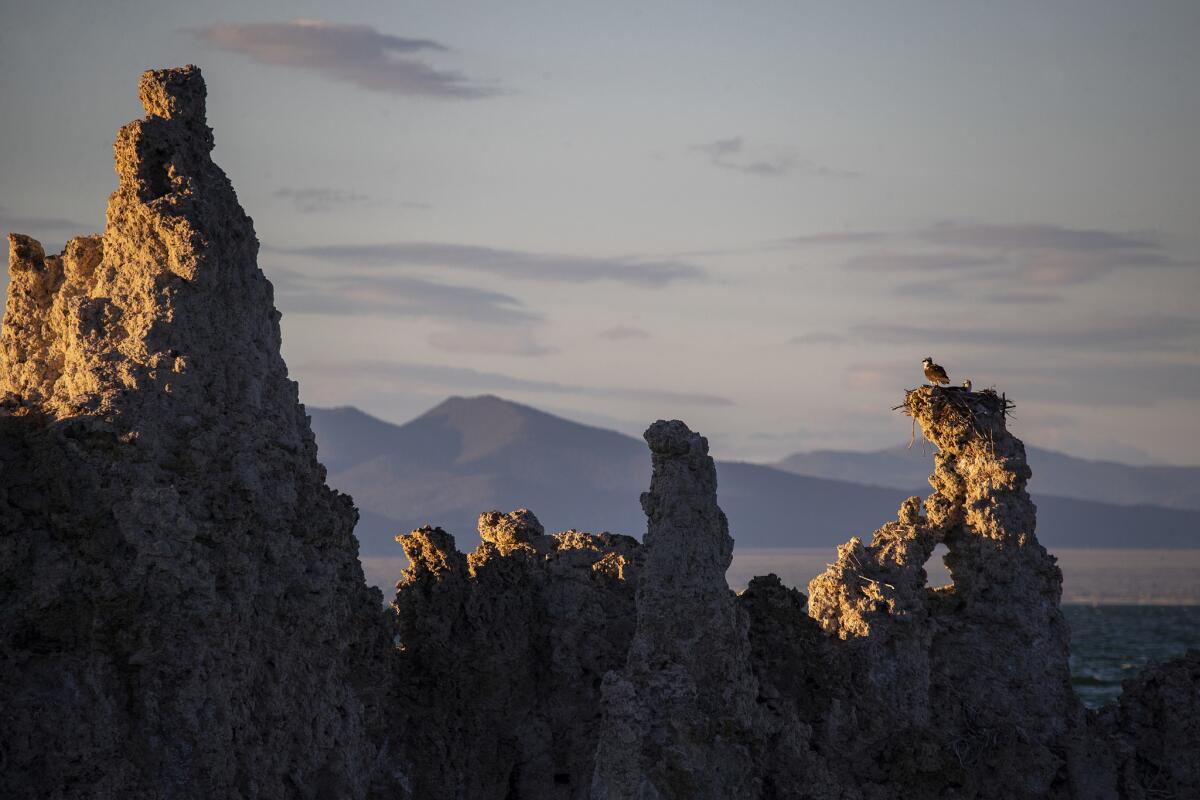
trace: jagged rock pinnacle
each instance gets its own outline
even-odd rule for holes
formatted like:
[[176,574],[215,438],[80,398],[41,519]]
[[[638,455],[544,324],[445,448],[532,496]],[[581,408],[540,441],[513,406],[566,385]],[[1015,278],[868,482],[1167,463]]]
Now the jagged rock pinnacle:
[[478,532],[482,541],[492,543],[498,547],[502,555],[506,555],[519,546],[531,544],[536,537],[543,536],[545,532],[543,527],[534,514],[529,509],[519,509],[508,514],[492,511],[481,514],[478,521]]
[[522,509],[506,514],[494,511],[480,515],[481,546],[466,556],[456,550],[452,535],[429,526],[398,537],[411,564],[397,586],[395,601],[398,640],[396,725],[405,732],[399,753],[415,798],[585,797],[590,784],[598,731],[601,676],[622,665],[634,630],[634,581],[641,561],[641,546],[631,537],[569,531],[546,536],[532,511]]
[[716,503],[716,470],[705,439],[678,420],[654,422],[645,433],[653,466],[650,490],[640,497],[649,522],[644,542],[645,560],[637,593],[637,627],[623,671],[605,677],[605,727],[598,752],[591,797],[606,800],[634,797],[749,797],[758,794],[761,777],[754,774],[751,744],[757,686],[751,671],[747,617],[724,582],[733,547],[725,515]]
[[200,69],[193,64],[178,68],[145,71],[139,82],[139,98],[148,116],[175,119],[203,125],[206,120],[206,88]]
[[109,200],[104,235],[74,238],[55,256],[27,237],[10,236],[10,285],[0,344],[0,461],[5,467],[0,499],[0,651],[0,690],[5,700],[4,735],[0,795],[8,797],[284,797],[297,793],[360,798],[399,779],[380,768],[380,701],[388,685],[389,633],[378,592],[365,587],[352,532],[356,515],[348,499],[327,489],[308,422],[280,354],[280,333],[270,285],[256,265],[257,240],[226,177],[211,160],[212,136],[204,120],[205,85],[198,67],[148,71],[138,87],[148,115],[121,128],[114,147],[119,184]]
[[[889,746],[896,729],[920,729],[929,749],[928,759],[950,765],[965,751],[987,762],[991,780],[1009,787],[1018,796],[1050,796],[1066,765],[1062,755],[1068,748],[1068,730],[1083,714],[1069,684],[1068,632],[1058,607],[1062,573],[1034,535],[1035,510],[1024,487],[1030,474],[1021,442],[1006,431],[1006,399],[989,392],[971,393],[926,386],[907,392],[904,408],[939,449],[924,518],[914,497],[903,503],[898,521],[884,524],[866,545],[855,538],[839,549],[837,562],[810,583],[810,613],[830,633],[842,640],[853,673],[865,677],[853,703],[874,724],[859,727],[844,749],[862,759]],[[936,591],[927,586],[924,565],[938,542],[946,544],[953,585]],[[999,796],[975,772],[952,779],[982,796]]]

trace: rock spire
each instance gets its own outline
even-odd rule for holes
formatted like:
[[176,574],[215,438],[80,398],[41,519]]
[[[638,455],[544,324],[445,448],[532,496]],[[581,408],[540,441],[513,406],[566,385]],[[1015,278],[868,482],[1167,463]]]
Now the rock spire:
[[60,255],[49,255],[30,237],[10,236],[10,287],[0,343],[0,460],[4,475],[0,493],[0,692],[5,698],[0,795],[15,797],[359,797],[396,779],[379,768],[378,702],[385,687],[389,636],[379,594],[364,585],[352,531],[357,516],[349,500],[327,488],[306,416],[280,355],[279,313],[273,307],[271,286],[256,265],[257,240],[227,178],[209,157],[214,141],[205,121],[205,85],[198,67],[147,71],[138,88],[147,116],[122,127],[114,146],[119,185],[109,200],[104,234],[72,239]]

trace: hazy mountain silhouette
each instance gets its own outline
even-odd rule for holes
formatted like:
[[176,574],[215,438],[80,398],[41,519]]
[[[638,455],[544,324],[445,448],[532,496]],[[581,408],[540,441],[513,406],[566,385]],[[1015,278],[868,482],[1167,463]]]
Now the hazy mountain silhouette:
[[[638,499],[649,483],[649,455],[642,441],[619,433],[581,424],[492,396],[450,399],[403,426],[387,423],[353,408],[309,409],[322,463],[327,466],[329,484],[352,495],[362,514],[356,532],[364,555],[401,555],[393,536],[430,522],[455,534],[461,547],[474,547],[476,518],[482,510],[530,507],[549,530],[575,529],[627,533],[641,537],[646,523]],[[866,536],[894,515],[901,501],[912,493],[927,494],[924,472],[905,489],[793,474],[775,467],[736,462],[718,462],[719,498],[739,547],[835,547],[851,535]],[[1050,547],[1200,547],[1200,512],[1143,506],[1129,507],[1055,496],[1035,496],[1039,509],[1039,538]]]
[[[1200,467],[1134,466],[1115,462],[1089,460],[1027,445],[1027,457],[1034,474],[1029,485],[1031,493],[1050,495],[1122,505],[1154,505],[1178,509],[1200,510]],[[794,454],[773,465],[793,473],[903,489],[924,486],[932,467],[931,445],[916,443],[910,448],[902,446],[871,452],[819,450]]]

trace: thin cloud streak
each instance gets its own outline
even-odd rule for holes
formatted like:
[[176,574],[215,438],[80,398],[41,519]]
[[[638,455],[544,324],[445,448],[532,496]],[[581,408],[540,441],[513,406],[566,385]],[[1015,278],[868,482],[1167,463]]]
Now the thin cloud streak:
[[846,269],[862,271],[895,272],[915,272],[959,270],[965,268],[991,267],[1002,263],[997,257],[960,252],[911,253],[882,251],[857,255],[846,260],[843,265]]
[[703,279],[706,273],[700,266],[678,260],[647,260],[632,258],[540,254],[481,246],[426,242],[395,242],[391,243],[317,246],[279,251],[305,257],[365,267],[436,267],[465,270],[516,279],[573,283],[609,281],[637,286],[657,288],[679,281]]
[[1169,315],[1115,318],[1107,317],[1063,319],[1054,318],[1002,328],[944,323],[933,326],[870,323],[854,326],[853,331],[863,339],[897,342],[931,343],[942,342],[999,347],[1063,348],[1112,352],[1177,351],[1194,344],[1200,336],[1200,321],[1187,317]]
[[832,231],[784,238],[772,241],[770,246],[798,247],[821,246],[848,246],[885,241],[897,237],[896,233],[884,231]]
[[1044,365],[1033,364],[1016,369],[1000,369],[992,378],[1016,388],[1038,402],[1055,403],[1087,409],[1097,406],[1153,407],[1164,402],[1192,401],[1200,395],[1200,365],[1167,363],[1145,359],[1126,359],[1101,363]]
[[620,324],[604,330],[597,334],[599,338],[615,341],[638,340],[645,340],[651,338],[651,334],[644,329],[634,325]]
[[425,340],[431,347],[446,352],[461,354],[504,355],[527,357],[534,357],[556,352],[557,348],[542,345],[533,337],[529,331],[522,328],[508,328],[472,326],[439,331],[430,334]]
[[815,177],[843,178],[857,177],[857,173],[835,169],[798,158],[789,154],[751,154],[741,135],[691,146],[691,150],[705,155],[714,167],[762,177],[780,177],[793,172]]
[[305,214],[323,213],[346,207],[358,207],[371,202],[367,195],[352,191],[345,191],[326,188],[311,188],[297,189],[283,187],[272,192],[272,196],[290,201],[297,212]]
[[1003,304],[1023,305],[1030,304],[1046,304],[1062,302],[1064,298],[1060,294],[1047,292],[1009,291],[1011,292],[998,292],[987,295],[985,299],[989,302]]
[[1093,229],[1078,229],[1046,224],[1022,224],[1014,225],[972,224],[945,222],[917,231],[918,238],[938,244],[993,250],[1017,250],[1102,251],[1141,251],[1159,249],[1159,244],[1151,238],[1141,235]]
[[513,375],[481,371],[470,368],[405,362],[391,362],[367,360],[352,360],[332,362],[312,362],[300,366],[303,370],[358,378],[367,377],[402,381],[408,387],[423,385],[441,389],[468,391],[519,391],[557,395],[573,395],[593,397],[608,397],[669,405],[683,405],[713,407],[728,407],[735,404],[727,398],[708,394],[613,387],[582,386],[542,380],[521,378]]
[[843,335],[829,332],[816,331],[799,334],[788,339],[788,344],[801,346],[810,345],[833,345],[843,343],[847,341],[847,337]]
[[400,317],[449,318],[503,325],[524,325],[540,322],[542,317],[526,308],[517,298],[503,293],[471,287],[446,284],[409,276],[341,275],[331,278],[309,276],[293,270],[271,267],[269,275],[276,289],[278,304],[284,312],[338,315],[371,315]]
[[[1083,361],[1074,353],[1067,361],[1042,359],[1020,361],[1017,365],[979,358],[972,361],[941,359],[955,385],[965,378],[972,379],[975,389],[994,388],[1016,398],[1018,403],[1015,419],[1023,422],[1025,410],[1052,405],[1089,412],[1098,407],[1151,407],[1167,402],[1190,401],[1200,394],[1200,365],[1167,362],[1151,359],[1108,358],[1106,354],[1093,352]],[[919,364],[851,364],[846,371],[845,383],[848,387],[861,391],[895,392],[897,387],[916,385],[922,380]],[[1076,412],[1067,415],[1068,419],[1079,420]]]
[[4,206],[0,204],[0,234],[18,233],[28,235],[57,234],[82,235],[99,230],[92,225],[74,220],[57,217],[19,216],[10,214]]
[[284,23],[220,24],[184,31],[220,49],[246,56],[260,63],[316,71],[333,80],[350,83],[369,90],[401,95],[470,99],[489,97],[498,93],[496,88],[478,83],[457,72],[438,69],[412,55],[422,53],[446,54],[450,49],[442,43],[428,39],[400,37],[383,33],[367,25],[345,25],[320,20],[299,19]]
[[893,249],[851,256],[842,263],[847,270],[889,272],[897,274],[955,270],[954,279],[964,281],[1018,283],[1042,287],[1063,287],[1088,282],[1117,271],[1131,269],[1200,267],[1200,261],[1178,259],[1150,234],[1067,227],[1047,224],[975,224],[947,222],[903,231],[859,231],[816,233],[776,241],[774,246],[803,248],[828,246],[847,247],[885,243],[922,250]]

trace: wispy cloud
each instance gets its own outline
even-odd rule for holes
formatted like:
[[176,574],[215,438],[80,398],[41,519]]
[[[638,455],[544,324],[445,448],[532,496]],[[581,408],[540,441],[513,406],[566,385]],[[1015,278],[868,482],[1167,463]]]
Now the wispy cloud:
[[[992,387],[1018,399],[1017,419],[1025,424],[1027,414],[1034,408],[1043,425],[1066,425],[1065,421],[1055,422],[1045,403],[1093,411],[1097,407],[1150,407],[1166,402],[1192,401],[1200,395],[1200,365],[1150,356],[1131,358],[1124,352],[1109,353],[1100,348],[1070,351],[1070,356],[1056,358],[1042,349],[1038,358],[1013,359],[1011,352],[997,352],[994,357],[978,357],[968,360],[938,357],[955,383],[970,377],[976,389]],[[916,358],[910,363],[879,362],[851,364],[846,368],[845,383],[850,388],[864,391],[895,392],[899,386],[911,386],[923,381]],[[924,341],[937,344],[954,343],[954,338],[946,337]],[[1078,424],[1078,413],[1068,413],[1066,419]]]
[[1061,294],[1050,292],[1016,291],[1009,291],[1005,292],[995,292],[987,295],[984,299],[993,303],[1019,305],[1044,304],[1061,302],[1064,298]]
[[866,340],[921,343],[946,343],[1008,347],[1046,348],[1050,347],[1111,352],[1170,351],[1193,347],[1200,339],[1200,321],[1189,317],[1167,315],[1124,316],[1095,315],[1088,317],[1063,318],[1054,316],[1007,326],[960,324],[947,320],[934,325],[915,325],[899,323],[873,323],[854,326],[854,332]]
[[418,317],[437,319],[448,318],[501,325],[523,325],[541,321],[541,316],[527,309],[517,298],[507,294],[466,286],[447,284],[409,276],[367,274],[326,277],[311,276],[294,270],[272,267],[267,271],[276,289],[277,302],[285,312],[342,315],[369,314],[383,316]]
[[1158,250],[1159,244],[1151,238],[1142,235],[1093,229],[1078,229],[1046,224],[1021,224],[1013,225],[973,224],[945,222],[917,231],[918,238],[941,244],[993,250],[1037,250],[1131,252]]
[[888,290],[891,295],[898,296],[919,298],[925,301],[936,299],[948,299],[961,297],[960,286],[944,277],[936,280],[922,280],[908,281],[896,285]]
[[950,279],[975,282],[998,281],[1048,288],[1062,287],[1091,281],[1116,271],[1131,269],[1197,267],[1200,263],[1175,257],[1153,234],[1060,226],[1048,224],[1020,224],[1006,225],[949,222],[905,230],[843,231],[809,234],[775,241],[774,246],[803,248],[825,246],[849,247],[886,243],[889,250],[853,255],[843,263],[848,270],[888,271],[896,274],[938,271],[956,272]]
[[903,273],[910,272],[945,271],[968,269],[994,266],[1003,262],[996,256],[961,252],[898,252],[882,251],[856,255],[846,260],[843,264],[845,268],[853,270]]
[[776,148],[772,149],[761,147],[749,148],[741,135],[691,146],[691,150],[705,155],[713,166],[762,177],[778,177],[793,173],[817,177],[845,178],[856,177],[857,173],[832,168],[799,158],[793,153]]
[[481,371],[469,368],[406,362],[391,362],[368,360],[340,360],[330,362],[309,362],[299,367],[306,371],[318,371],[331,375],[342,374],[360,378],[373,378],[384,381],[402,381],[408,389],[420,388],[442,390],[477,392],[515,391],[554,395],[577,395],[591,397],[610,397],[673,406],[724,407],[734,405],[730,399],[710,394],[636,388],[583,386],[543,380],[522,378],[514,375]]
[[370,201],[369,196],[353,191],[345,191],[326,188],[307,188],[299,189],[283,187],[273,191],[271,196],[289,201],[299,213],[322,213],[342,208],[362,206]]
[[58,217],[24,216],[11,213],[6,207],[0,204],[0,235],[6,235],[10,233],[20,233],[28,235],[80,235],[97,231],[96,226],[74,220]]
[[1049,364],[1031,363],[1018,369],[998,371],[992,378],[1002,385],[1013,386],[1037,401],[1058,403],[1091,409],[1097,406],[1149,407],[1172,401],[1194,402],[1200,395],[1200,365],[1172,363],[1151,359],[1119,358],[1087,363]]
[[618,324],[602,331],[597,335],[601,338],[615,341],[630,340],[642,340],[649,339],[651,334],[643,328],[634,325],[624,324]]
[[822,246],[850,246],[883,241],[894,237],[894,233],[883,231],[871,231],[839,231],[821,232],[780,239],[770,243],[770,246],[799,247]]
[[1001,225],[945,223],[919,230],[916,234],[921,241],[959,248],[969,248],[1003,257],[1025,282],[1042,286],[1063,286],[1088,281],[1117,270],[1133,268],[1195,266],[1195,262],[1182,261],[1175,258],[1152,235],[1127,232],[1073,228],[1045,224]]
[[373,205],[414,210],[425,210],[430,208],[430,204],[424,202],[391,200],[381,202],[359,192],[321,187],[298,188],[282,187],[272,192],[272,196],[289,201],[297,212],[306,214],[315,213],[324,213]]
[[446,352],[455,353],[490,355],[508,355],[528,357],[534,357],[556,352],[556,348],[546,346],[537,341],[531,331],[520,327],[505,328],[493,326],[465,326],[458,328],[437,331],[429,335],[426,340],[432,347]]
[[339,24],[320,20],[298,19],[289,23],[219,24],[186,31],[219,49],[247,56],[260,63],[312,70],[331,79],[351,83],[370,90],[396,94],[468,99],[487,97],[497,93],[497,88],[474,81],[455,71],[438,69],[415,55],[421,54],[447,54],[451,48],[431,39],[401,37],[383,33],[370,26]]
[[367,267],[437,267],[470,271],[517,279],[577,283],[608,281],[648,287],[661,287],[677,281],[701,279],[706,273],[698,265],[676,260],[650,260],[634,258],[567,255],[551,255],[480,246],[429,242],[395,242],[391,243],[317,246],[287,250],[282,252],[339,263]]
[[822,331],[811,331],[793,336],[788,340],[788,344],[801,346],[814,345],[831,345],[843,343],[847,341],[847,337],[841,334]]

